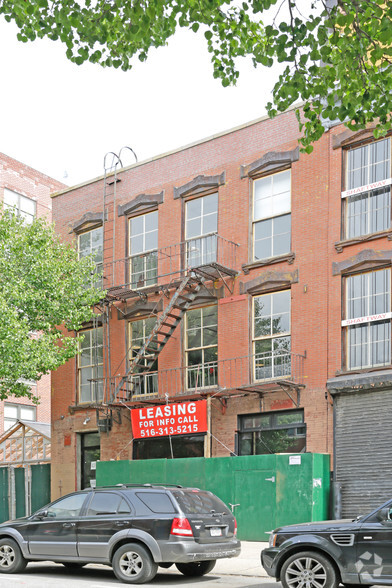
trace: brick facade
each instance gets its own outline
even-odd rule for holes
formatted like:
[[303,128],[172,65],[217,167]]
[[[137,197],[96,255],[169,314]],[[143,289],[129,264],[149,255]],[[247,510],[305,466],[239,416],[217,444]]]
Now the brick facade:
[[[44,217],[51,221],[52,215],[52,202],[51,195],[54,191],[65,188],[63,184],[20,162],[0,152],[0,202],[3,201],[5,189],[29,199],[35,202],[36,217]],[[49,423],[51,419],[51,375],[45,375],[33,388],[33,393],[41,399],[36,409],[36,421]],[[28,406],[35,406],[28,398],[18,398],[8,397],[7,403]],[[4,402],[0,402],[0,435],[4,430]]]
[[[107,182],[106,225],[113,227],[112,214],[116,215],[114,245],[109,231],[104,246],[104,261],[119,260],[128,255],[128,209],[134,214],[158,209],[158,248],[168,247],[185,240],[185,203],[189,197],[218,192],[218,236],[237,244],[235,268],[236,278],[226,278],[230,291],[220,277],[209,284],[209,289],[199,299],[199,306],[214,299],[218,309],[218,362],[252,355],[252,299],[259,294],[290,289],[291,305],[291,352],[301,364],[304,374],[295,376],[293,386],[267,385],[208,393],[211,413],[211,456],[225,456],[234,451],[239,415],[294,409],[298,397],[306,426],[306,450],[312,452],[333,453],[332,401],[325,383],[342,371],[342,275],[333,275],[331,264],[345,260],[365,249],[383,250],[392,249],[387,236],[381,236],[368,243],[352,243],[338,252],[334,245],[341,240],[342,147],[347,143],[336,146],[343,133],[346,141],[357,141],[364,138],[345,133],[343,126],[332,127],[317,143],[312,154],[299,154],[297,150],[298,126],[293,110],[271,120],[264,118],[167,154],[125,168],[118,173],[114,203],[114,183]],[[95,407],[78,403],[76,360],[72,360],[53,373],[52,417],[53,427],[52,456],[52,497],[77,488],[80,453],[78,447],[78,434],[97,430]],[[252,180],[291,168],[291,254],[256,263],[252,259]],[[53,217],[64,242],[75,242],[76,235],[72,228],[86,215],[92,218],[103,212],[103,177],[53,195]],[[128,321],[148,316],[147,309],[162,296],[152,291],[145,300],[136,296],[112,304],[110,318],[111,374],[115,376],[125,363]],[[138,403],[112,404],[114,420],[111,432],[101,434],[101,459],[132,459],[132,432],[128,413]],[[184,320],[159,356],[159,370],[184,367]],[[163,201],[153,197],[163,193]],[[168,400],[181,401],[181,395]]]

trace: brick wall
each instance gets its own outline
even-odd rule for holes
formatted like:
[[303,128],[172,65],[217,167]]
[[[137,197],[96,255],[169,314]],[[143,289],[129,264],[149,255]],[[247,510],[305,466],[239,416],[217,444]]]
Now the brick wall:
[[[107,198],[109,215],[115,206],[130,202],[140,194],[157,194],[164,191],[164,202],[159,205],[159,247],[172,245],[184,239],[184,202],[182,198],[174,199],[174,190],[201,175],[214,176],[225,172],[226,182],[219,187],[218,232],[220,236],[238,243],[236,267],[238,275],[230,284],[232,291],[228,291],[219,280],[212,286],[220,296],[218,306],[218,359],[240,358],[252,353],[251,327],[252,297],[247,288],[268,279],[272,291],[291,278],[291,343],[293,352],[304,356],[304,387],[300,394],[300,407],[304,409],[307,432],[307,451],[332,453],[332,405],[326,391],[326,383],[341,367],[341,278],[332,275],[332,262],[344,259],[365,247],[361,243],[338,253],[333,244],[340,239],[342,149],[332,149],[333,137],[343,132],[342,126],[334,128],[323,136],[310,155],[302,154],[291,164],[292,184],[292,250],[294,258],[263,266],[241,267],[251,262],[251,180],[247,177],[241,179],[241,166],[250,164],[268,153],[292,151],[297,147],[298,128],[294,113],[290,111],[271,120],[263,119],[199,143],[127,168],[119,173],[114,204],[112,195]],[[74,489],[77,460],[76,430],[80,432],[80,422],[88,409],[80,407],[72,414],[68,406],[76,404],[76,366],[74,359],[53,374],[52,395],[52,416],[57,437],[54,441],[53,458],[54,468],[61,468],[60,463],[73,463],[66,489]],[[240,390],[227,398],[227,405],[212,397],[211,408],[212,456],[223,456],[234,450],[239,415],[264,411],[289,409],[294,407],[295,391],[291,396],[284,391],[265,392],[261,395]],[[98,179],[62,192],[53,198],[53,214],[57,229],[64,240],[70,242],[76,238],[69,228],[87,212],[103,212],[103,179]],[[128,409],[121,407],[122,425],[114,424],[112,431],[101,436],[101,459],[131,458],[132,437]],[[112,308],[111,329],[112,374],[126,356],[126,320],[119,319],[117,311]],[[169,368],[184,365],[184,325],[181,324],[160,356],[159,365]],[[127,216],[116,217],[115,255],[118,260],[127,254]],[[134,300],[119,305],[124,313],[136,306]],[[72,436],[72,445],[64,448],[62,438],[66,433]],[[53,492],[56,497],[59,492],[58,475],[54,472]],[[375,248],[390,246],[385,239],[373,243]],[[106,254],[110,259],[112,245],[106,243]]]

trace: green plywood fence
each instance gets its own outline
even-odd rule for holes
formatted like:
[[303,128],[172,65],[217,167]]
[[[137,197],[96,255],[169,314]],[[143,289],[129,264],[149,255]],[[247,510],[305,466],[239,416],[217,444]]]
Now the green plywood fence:
[[268,532],[280,525],[328,519],[328,513],[330,482],[329,455],[305,453],[307,454],[283,454],[219,458],[198,458],[97,462],[97,486],[121,483],[147,483],[176,484],[207,489],[219,496],[226,504],[237,505],[232,508],[237,520],[239,538],[243,540],[268,541]]

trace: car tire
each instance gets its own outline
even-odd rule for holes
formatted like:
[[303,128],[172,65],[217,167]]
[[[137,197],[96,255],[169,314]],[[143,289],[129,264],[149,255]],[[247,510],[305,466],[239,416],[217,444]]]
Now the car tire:
[[339,584],[339,577],[332,563],[324,556],[317,552],[307,551],[294,554],[285,561],[281,569],[280,578],[283,588],[299,588],[306,585],[309,588],[337,588]]
[[217,560],[210,560],[208,561],[204,561],[184,563],[177,563],[176,566],[179,571],[186,576],[194,576],[192,577],[202,576],[210,572],[215,566]]
[[8,538],[4,538],[0,540],[0,573],[16,573],[20,572],[24,570],[28,562],[23,556],[21,551],[18,545],[14,540]]
[[157,572],[158,566],[153,560],[147,549],[140,545],[135,543],[128,543],[118,548],[112,559],[112,565],[114,573],[119,580],[125,583],[141,584],[151,581],[155,576]]

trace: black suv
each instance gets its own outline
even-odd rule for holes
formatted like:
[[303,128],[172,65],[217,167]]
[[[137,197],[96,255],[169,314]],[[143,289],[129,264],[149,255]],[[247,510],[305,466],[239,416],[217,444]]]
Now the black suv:
[[22,571],[29,561],[46,560],[63,563],[68,568],[77,569],[88,563],[98,563],[111,565],[118,579],[126,583],[144,583],[153,579],[159,566],[167,569],[174,563],[180,572],[188,576],[201,576],[212,570],[218,558],[239,556],[240,544],[236,537],[236,521],[229,508],[218,498],[210,492],[181,486],[131,485],[127,484],[86,490],[73,493],[59,499],[30,516],[0,524],[0,573],[14,573]]
[[366,516],[358,516],[355,520],[329,521],[292,525],[278,528],[271,533],[269,547],[261,552],[261,562],[268,574],[281,581],[284,588],[336,588],[341,582],[348,587],[357,587],[365,585],[392,585],[392,499]]

